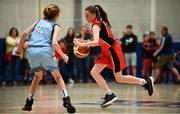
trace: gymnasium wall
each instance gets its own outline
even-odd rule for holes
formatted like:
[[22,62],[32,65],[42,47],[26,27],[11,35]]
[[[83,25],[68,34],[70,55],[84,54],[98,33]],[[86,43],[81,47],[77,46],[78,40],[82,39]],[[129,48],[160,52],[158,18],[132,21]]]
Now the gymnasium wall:
[[[61,8],[62,12],[58,23],[60,23],[62,27],[61,32],[61,36],[64,36],[66,33],[68,27],[74,27],[74,8],[75,0],[0,0],[0,37],[4,37],[8,35],[9,29],[13,26],[17,27],[20,32],[21,32],[30,25],[38,19],[43,17],[42,13],[45,6],[50,3],[54,3],[58,4]],[[150,11],[151,13],[150,6],[151,0],[81,0],[82,7],[80,7],[82,16],[82,24],[86,23],[84,16],[84,10],[86,6],[91,5],[98,4],[102,5],[107,12],[111,23],[113,28],[112,30],[115,35],[122,36],[122,29],[128,24],[132,24],[134,27],[134,31],[138,36],[140,41],[142,41],[142,34],[145,32],[150,30]],[[158,37],[159,35],[160,37],[159,30],[162,25],[168,25],[170,32],[173,36],[175,41],[180,41],[180,22],[179,24],[180,16],[179,8],[180,4],[180,0],[155,0],[155,21],[156,25],[155,26]]]
[[176,41],[180,42],[180,0],[156,0],[157,5],[156,10],[157,8],[156,13],[156,27],[159,32],[160,27],[163,25],[167,25],[169,27],[169,31],[173,36],[175,41]]
[[74,4],[74,0],[0,0],[0,37],[4,37],[8,35],[9,29],[13,26],[17,27],[20,33],[33,23],[37,21],[41,18],[43,17],[43,10],[48,4],[53,3],[57,4],[60,6],[61,10],[60,18],[58,21],[58,22],[61,26],[61,34],[63,37],[65,33],[66,35],[66,31],[69,27],[73,27],[74,26],[73,19]]
[[[149,0],[111,0],[113,1],[105,0],[89,0],[87,1],[83,1],[83,8],[84,10],[86,6],[93,4],[101,4],[104,9],[107,13],[109,17],[109,19],[112,25],[112,29],[114,33],[115,34],[120,35],[118,34],[122,35],[122,31],[124,27],[128,24],[132,24],[133,25],[135,29],[134,30],[135,33],[141,36],[141,31],[144,31],[149,30],[149,14],[150,10],[149,5]],[[82,20],[85,22],[85,19]]]
[[[139,41],[142,41],[142,34],[145,32],[150,30],[150,25],[151,19],[150,21],[151,11],[151,0],[82,0],[83,7],[81,8],[84,10],[86,6],[90,5],[101,4],[107,13],[108,13],[109,19],[112,25],[112,27],[114,34],[116,34],[120,36],[122,36],[122,30],[127,24],[131,24],[134,26],[134,30],[135,34],[137,34],[139,38]],[[180,5],[180,0],[155,0],[155,10],[156,10],[155,14],[155,18],[156,26],[155,24],[156,31],[158,36],[160,36],[160,27],[164,25],[168,26],[170,32],[173,36],[174,37],[174,41],[180,41],[180,21],[179,23],[180,17],[179,7]],[[84,16],[83,19],[83,23],[85,23],[86,22]]]

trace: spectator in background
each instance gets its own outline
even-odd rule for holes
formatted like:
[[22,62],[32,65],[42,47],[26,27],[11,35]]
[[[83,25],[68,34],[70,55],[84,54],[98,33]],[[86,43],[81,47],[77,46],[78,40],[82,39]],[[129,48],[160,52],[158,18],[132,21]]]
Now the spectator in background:
[[[32,80],[32,76],[30,72],[30,66],[27,59],[26,55],[26,51],[28,47],[28,41],[26,41],[23,46],[23,54],[18,66],[17,70],[18,70],[20,76],[22,76],[23,80],[23,85],[30,85],[30,84]],[[21,84],[21,83],[22,82],[18,83]]]
[[[62,57],[59,55],[57,51],[55,51],[55,58],[54,58],[58,64],[60,69],[61,70],[59,70],[62,75],[63,80],[67,83],[69,79],[68,73],[69,75],[66,63],[64,62]],[[68,51],[66,44],[65,45],[65,41],[62,37],[62,39],[58,41],[58,43],[63,52],[63,53],[67,53],[67,49]]]
[[160,75],[161,70],[165,68],[170,70],[173,74],[175,74],[176,77],[178,82],[180,81],[180,76],[177,70],[173,65],[173,61],[172,50],[173,41],[171,36],[168,32],[168,27],[164,26],[161,29],[162,39],[161,37],[161,42],[160,46],[157,51],[154,52],[153,55],[155,57],[159,56],[159,59],[157,63],[157,66],[154,78],[154,82],[156,83],[157,82]]
[[[123,36],[121,40],[121,44],[124,54],[127,67],[126,72],[127,74],[133,74],[135,76],[137,75],[136,71],[137,57],[136,51],[137,41],[137,37],[138,36],[134,35],[133,30],[133,26],[131,25],[127,25],[126,28],[126,32],[124,36]],[[131,72],[132,70],[132,73]]]
[[19,40],[18,33],[19,35],[17,28],[13,27],[12,27],[9,32],[9,36],[7,37],[6,38],[6,44],[7,46],[6,51],[6,55],[5,59],[7,64],[6,75],[6,81],[5,85],[7,86],[11,86],[14,85],[13,81],[14,81],[17,75],[17,71],[16,73],[18,67],[16,66],[18,65],[20,60],[19,56],[17,56],[15,52],[17,49],[18,44],[20,39]]
[[155,33],[151,31],[149,34],[144,34],[143,37],[143,41],[144,39],[142,47],[143,51],[143,68],[142,75],[143,77],[148,76],[150,75],[152,68],[155,68],[155,63],[154,59],[153,54],[158,47],[156,43],[155,34]]
[[74,43],[73,45],[73,40],[75,36],[75,32],[74,28],[69,28],[65,37],[64,38],[65,43],[67,47],[67,54],[69,58],[68,64],[66,64],[66,66],[64,70],[66,70],[67,71],[68,81],[66,82],[70,83],[74,83],[75,78],[74,69],[74,60],[73,47]]
[[178,50],[174,55],[174,61],[175,69],[176,67],[179,73],[180,71],[180,50]]
[[127,29],[125,27],[122,32],[122,35],[123,37],[119,39],[120,44],[122,45],[122,39],[126,34],[127,36]]
[[[88,83],[91,82],[91,78],[90,71],[92,69],[94,60],[95,59],[94,55],[96,54],[96,48],[94,48],[90,47],[90,52],[89,56],[85,57],[87,58],[79,59],[78,57],[76,62],[77,62],[76,66],[77,64],[77,68],[78,76],[77,74],[78,80],[78,82]],[[84,41],[88,41],[92,40],[92,35],[89,29],[86,25],[85,25],[81,26],[81,28],[79,34],[79,38],[80,38]]]

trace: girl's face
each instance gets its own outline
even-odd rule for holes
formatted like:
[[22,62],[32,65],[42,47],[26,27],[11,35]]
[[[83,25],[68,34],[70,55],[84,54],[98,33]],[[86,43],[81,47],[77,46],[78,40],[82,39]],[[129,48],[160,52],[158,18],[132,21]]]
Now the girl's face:
[[17,37],[17,33],[15,29],[13,29],[11,33],[11,35],[13,38]]
[[68,31],[69,36],[72,36],[74,33],[73,29],[69,29],[69,33]]
[[88,22],[89,23],[93,23],[96,17],[96,14],[94,12],[93,14],[88,11],[85,11],[85,17]]

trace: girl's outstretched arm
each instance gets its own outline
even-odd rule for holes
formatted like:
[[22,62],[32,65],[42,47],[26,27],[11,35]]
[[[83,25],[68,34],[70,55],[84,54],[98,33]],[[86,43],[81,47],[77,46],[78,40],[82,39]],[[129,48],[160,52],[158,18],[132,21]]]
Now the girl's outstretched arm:
[[21,35],[20,40],[16,53],[17,55],[21,55],[22,51],[22,47],[28,35],[33,31],[34,27],[37,22],[35,23],[34,23],[24,31],[23,32]]
[[55,26],[53,36],[52,45],[54,48],[58,53],[64,60],[66,63],[67,63],[69,59],[67,55],[63,53],[63,52],[60,47],[58,43],[58,40],[57,40],[60,36],[60,27],[59,26]]

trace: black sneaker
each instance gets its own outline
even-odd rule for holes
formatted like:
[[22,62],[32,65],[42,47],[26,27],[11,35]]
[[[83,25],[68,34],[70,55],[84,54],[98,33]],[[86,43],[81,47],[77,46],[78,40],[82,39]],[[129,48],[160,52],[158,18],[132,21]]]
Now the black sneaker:
[[67,107],[67,112],[70,113],[75,113],[76,111],[75,107],[73,106],[72,105],[70,99],[70,97],[68,96],[66,97],[64,97],[63,100],[63,105],[66,109]]
[[151,96],[153,94],[154,88],[153,78],[152,77],[149,77],[145,78],[145,79],[147,83],[143,86],[148,92],[149,96]]
[[32,98],[30,101],[27,97],[26,102],[26,104],[24,106],[22,110],[27,111],[31,111],[32,109],[32,107],[34,99]]
[[107,94],[105,95],[104,100],[104,101],[101,105],[102,109],[103,108],[110,106],[113,102],[117,100],[119,98],[113,93],[109,95]]

